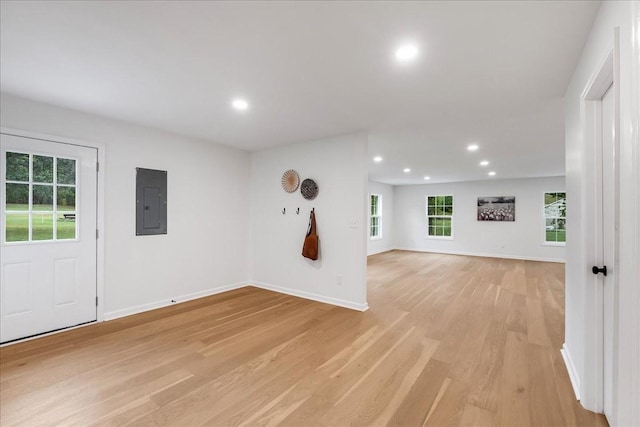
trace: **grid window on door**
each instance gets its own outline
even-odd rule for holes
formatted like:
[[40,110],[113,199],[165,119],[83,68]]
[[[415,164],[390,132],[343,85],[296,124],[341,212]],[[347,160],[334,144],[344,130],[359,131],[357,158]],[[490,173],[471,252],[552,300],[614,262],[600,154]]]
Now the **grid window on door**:
[[545,229],[545,242],[550,243],[555,243],[564,244],[566,241],[566,192],[552,192],[550,193],[544,193],[544,207]]
[[76,181],[76,159],[16,152],[6,152],[5,162],[4,215],[5,242],[22,242],[68,240],[75,239],[77,234]]
[[432,196],[427,196],[427,202],[426,211],[427,215],[428,237],[452,238],[453,234],[453,195],[434,195]]
[[381,238],[381,219],[382,209],[381,211],[382,195],[371,194],[370,199],[370,239],[377,239]]

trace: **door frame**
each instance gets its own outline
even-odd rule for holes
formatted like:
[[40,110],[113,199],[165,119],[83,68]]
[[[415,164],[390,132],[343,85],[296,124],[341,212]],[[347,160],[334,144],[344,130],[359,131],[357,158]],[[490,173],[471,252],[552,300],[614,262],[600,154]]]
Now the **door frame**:
[[[585,295],[583,316],[584,326],[584,344],[582,381],[576,394],[584,406],[602,414],[604,407],[604,290],[599,276],[593,275],[590,271],[591,266],[603,264],[602,219],[602,133],[601,114],[602,98],[609,88],[614,91],[614,148],[615,152],[614,171],[614,252],[612,256],[615,265],[609,267],[618,273],[619,269],[620,166],[620,78],[619,27],[613,30],[612,45],[607,57],[588,82],[581,96],[581,107],[585,152],[583,163],[584,170],[594,171],[585,178],[583,190],[586,196],[583,200],[582,211],[586,214],[582,232],[585,237],[583,257],[587,269],[584,294]],[[613,287],[613,341],[612,358],[613,362],[612,379],[614,385],[611,391],[614,408],[611,413],[616,414],[617,391],[616,386],[618,374],[617,364],[619,343],[618,338],[619,277],[617,273],[613,282],[607,284]]]
[[[12,136],[24,137],[48,142],[92,148],[97,150],[97,157],[99,165],[97,175],[96,214],[97,212],[96,224],[98,232],[98,237],[96,241],[96,294],[98,298],[98,303],[96,309],[96,322],[104,322],[104,247],[105,225],[104,221],[105,215],[105,145],[101,143],[91,142],[39,133],[18,129],[4,127],[0,127],[0,133]],[[8,345],[72,329],[77,327],[72,327],[24,339],[13,341],[5,345]],[[76,326],[81,327],[93,324],[93,322],[87,324]]]

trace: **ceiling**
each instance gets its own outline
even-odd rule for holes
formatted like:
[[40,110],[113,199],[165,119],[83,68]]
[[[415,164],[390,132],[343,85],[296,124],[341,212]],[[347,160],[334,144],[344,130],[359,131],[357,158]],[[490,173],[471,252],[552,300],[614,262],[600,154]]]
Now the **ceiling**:
[[[432,182],[564,175],[564,119],[562,98],[600,4],[594,1],[488,2],[217,2],[78,1],[2,2],[0,14],[0,87],[3,92],[199,138],[247,150],[255,150],[360,131],[370,132],[369,157],[382,156],[383,162],[370,164],[370,180],[393,184],[424,183],[427,174]],[[401,65],[394,60],[394,50],[406,40],[417,44],[420,53],[414,62]],[[232,98],[241,96],[249,100],[250,109],[242,113],[229,108]],[[480,150],[470,153],[465,148],[474,141]],[[484,169],[477,164],[483,158],[492,162]],[[495,178],[488,178],[487,170],[496,170]]]

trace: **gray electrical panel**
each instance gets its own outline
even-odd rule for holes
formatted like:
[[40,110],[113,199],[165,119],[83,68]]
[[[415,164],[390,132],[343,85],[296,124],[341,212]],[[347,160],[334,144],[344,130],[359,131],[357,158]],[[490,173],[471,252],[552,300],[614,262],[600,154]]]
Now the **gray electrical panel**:
[[136,168],[136,235],[144,235],[167,234],[167,171],[156,170],[140,168]]

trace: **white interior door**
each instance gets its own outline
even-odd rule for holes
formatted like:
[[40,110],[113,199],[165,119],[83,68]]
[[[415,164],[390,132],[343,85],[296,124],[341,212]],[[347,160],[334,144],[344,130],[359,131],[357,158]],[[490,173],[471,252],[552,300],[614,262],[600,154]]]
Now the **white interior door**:
[[603,382],[604,387],[603,394],[604,399],[603,404],[605,415],[611,420],[613,400],[613,376],[614,362],[613,357],[615,329],[614,324],[614,288],[616,272],[614,266],[615,246],[616,208],[616,182],[615,175],[616,171],[615,129],[614,90],[611,86],[603,97],[601,106],[602,122],[602,243],[602,263],[607,269],[607,276],[601,275],[603,282]]
[[2,214],[0,244],[0,342],[6,342],[96,320],[96,277],[97,149],[3,134],[0,138],[1,166],[1,188],[0,209]]

